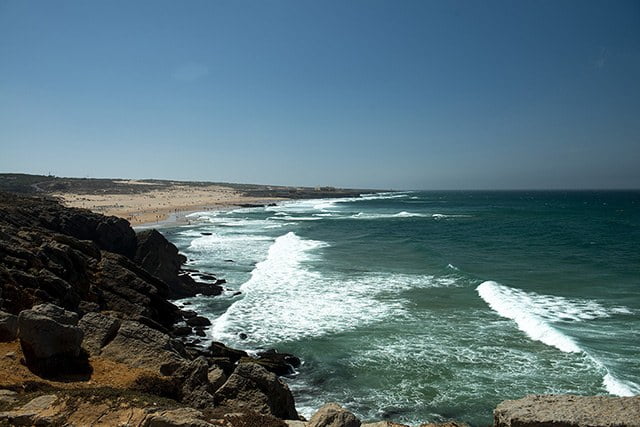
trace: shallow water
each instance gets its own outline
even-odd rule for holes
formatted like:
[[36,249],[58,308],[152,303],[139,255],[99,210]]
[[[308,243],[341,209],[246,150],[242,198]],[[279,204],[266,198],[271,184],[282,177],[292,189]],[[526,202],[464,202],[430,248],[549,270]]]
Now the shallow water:
[[213,320],[212,338],[249,350],[272,347],[299,355],[305,363],[290,381],[300,413],[307,415],[326,401],[339,401],[364,419],[390,419],[411,423],[457,418],[477,426],[491,423],[491,411],[500,401],[534,393],[559,393],[627,395],[640,393],[640,204],[639,192],[411,192],[379,194],[356,198],[288,202],[278,206],[193,214],[201,223],[162,230],[188,256],[190,265],[225,278],[231,291],[218,298],[197,297],[190,301]]

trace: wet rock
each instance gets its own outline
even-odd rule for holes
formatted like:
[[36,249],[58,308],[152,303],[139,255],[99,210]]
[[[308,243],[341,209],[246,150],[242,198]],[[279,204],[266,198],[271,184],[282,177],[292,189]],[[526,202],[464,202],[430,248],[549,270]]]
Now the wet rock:
[[238,336],[241,340],[246,340],[248,337],[246,333],[239,333]]
[[238,361],[244,357],[248,357],[248,354],[244,351],[235,349],[228,347],[222,343],[213,341],[209,347],[210,354],[212,357],[223,358],[227,358],[233,363]]
[[18,317],[18,336],[25,359],[28,367],[40,375],[47,376],[56,375],[62,373],[86,373],[89,369],[86,357],[82,351],[81,346],[83,338],[83,332],[77,325],[78,319],[76,314],[50,304],[34,306],[31,310],[23,310]]
[[187,325],[196,327],[199,326],[209,326],[211,325],[211,321],[207,318],[202,316],[194,316],[196,317],[187,318],[186,321]]
[[257,362],[272,372],[276,373],[278,375],[286,375],[294,373],[296,368],[301,365],[301,360],[293,354],[285,353],[280,353],[273,349],[258,353],[258,357]]
[[319,409],[311,418],[308,423],[308,427],[361,427],[361,422],[353,414],[336,403],[328,403]]
[[556,426],[571,427],[640,426],[640,396],[630,397],[555,395],[530,395],[521,399],[504,401],[499,404],[494,411],[494,427],[539,427]]
[[178,326],[174,327],[172,332],[174,336],[185,336],[189,335],[193,333],[193,329],[191,327],[187,326]]
[[[361,427],[410,427],[410,426],[393,422],[387,421],[381,421],[379,422],[371,423],[367,423],[361,424]],[[424,426],[434,427],[438,426],[435,424],[424,424]],[[419,426],[423,427],[423,425]]]
[[18,320],[17,316],[1,311],[0,312],[0,342],[5,342],[14,341],[17,336],[17,332]]
[[262,414],[269,414],[284,419],[299,419],[294,404],[293,397],[287,385],[278,379],[276,375],[255,364],[247,363],[238,365],[225,384],[214,393],[215,403],[229,408],[235,411],[241,412],[252,410]]
[[78,325],[84,333],[84,338],[81,346],[92,356],[99,355],[103,347],[110,343],[116,336],[121,324],[119,319],[101,314],[92,312],[83,316]]

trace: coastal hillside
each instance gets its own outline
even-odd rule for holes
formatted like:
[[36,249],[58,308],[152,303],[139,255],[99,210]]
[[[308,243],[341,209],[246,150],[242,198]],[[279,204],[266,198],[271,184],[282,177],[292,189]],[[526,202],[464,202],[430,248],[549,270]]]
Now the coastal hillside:
[[[201,294],[214,296],[222,292],[225,281],[206,272],[184,269],[185,257],[155,229],[135,233],[126,220],[81,209],[67,208],[48,198],[28,197],[0,192],[0,425],[40,425],[218,426],[313,427],[402,426],[388,421],[365,424],[336,403],[321,407],[309,421],[301,420],[285,378],[302,362],[296,355],[269,350],[251,355],[221,343],[204,341],[199,337],[211,322],[195,311],[178,308],[171,300]],[[503,403],[496,412],[496,425],[637,426],[640,415],[640,397],[621,398],[556,396],[531,398]],[[462,425],[451,420],[447,426]]]

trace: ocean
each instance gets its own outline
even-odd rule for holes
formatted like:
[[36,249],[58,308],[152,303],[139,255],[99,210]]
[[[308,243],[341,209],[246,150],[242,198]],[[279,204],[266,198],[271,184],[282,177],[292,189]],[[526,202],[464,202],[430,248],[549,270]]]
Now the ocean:
[[622,396],[640,394],[640,192],[587,191],[573,192],[406,192],[371,194],[356,198],[291,201],[274,206],[190,214],[191,223],[161,230],[189,259],[188,265],[226,279],[228,291],[219,297],[198,297],[180,301],[208,316],[214,322],[208,338],[251,351],[272,348],[299,356],[304,363],[287,382],[293,390],[299,412],[308,417],[324,403],[336,400],[364,420],[388,419],[412,424],[456,418],[474,425],[491,424],[493,408],[501,401],[536,393],[608,394]]

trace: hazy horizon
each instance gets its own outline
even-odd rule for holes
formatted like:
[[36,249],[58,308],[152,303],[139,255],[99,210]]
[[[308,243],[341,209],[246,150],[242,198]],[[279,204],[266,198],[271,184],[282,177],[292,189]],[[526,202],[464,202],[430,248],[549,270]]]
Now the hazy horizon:
[[402,190],[639,189],[640,181],[640,3],[631,0],[609,3],[593,1],[487,2],[354,1],[346,2],[169,1],[57,2],[0,0],[0,171],[91,178],[153,179]]

